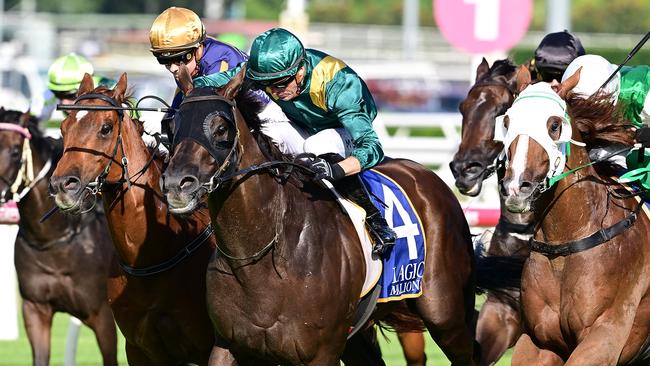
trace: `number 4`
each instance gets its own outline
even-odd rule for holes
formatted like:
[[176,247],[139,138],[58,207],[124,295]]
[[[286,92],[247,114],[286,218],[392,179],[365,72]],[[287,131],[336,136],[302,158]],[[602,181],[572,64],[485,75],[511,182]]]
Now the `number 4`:
[[[420,235],[418,225],[412,222],[408,213],[390,188],[382,184],[383,190],[384,201],[386,205],[385,214],[386,221],[394,230],[398,238],[406,238],[409,254],[409,259],[413,260],[417,258],[417,248],[415,238],[416,236]],[[394,227],[393,220],[393,215],[395,208],[404,225],[398,227]]]

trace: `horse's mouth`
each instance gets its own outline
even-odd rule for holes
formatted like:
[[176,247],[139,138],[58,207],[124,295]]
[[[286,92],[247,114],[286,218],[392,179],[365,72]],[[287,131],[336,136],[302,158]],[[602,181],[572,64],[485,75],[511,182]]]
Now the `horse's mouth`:
[[472,197],[476,196],[481,192],[483,179],[480,179],[480,178],[475,180],[471,186],[467,184],[466,183],[465,181],[461,182],[460,183],[458,179],[456,182],[456,186],[461,194]]
[[[55,203],[62,212],[75,215],[87,211],[84,207],[84,203],[86,202],[88,198],[96,198],[87,191],[88,190],[83,190],[77,196],[72,196],[68,194],[62,193],[58,193],[53,195]],[[94,207],[94,201],[89,205]]]
[[168,195],[167,199],[169,210],[172,214],[177,215],[184,215],[191,214],[199,205],[199,201],[196,195],[193,195],[189,197],[181,197]]
[[513,213],[525,213],[531,211],[531,197],[529,196],[523,197],[515,195],[510,195],[506,197],[504,204],[507,210]]

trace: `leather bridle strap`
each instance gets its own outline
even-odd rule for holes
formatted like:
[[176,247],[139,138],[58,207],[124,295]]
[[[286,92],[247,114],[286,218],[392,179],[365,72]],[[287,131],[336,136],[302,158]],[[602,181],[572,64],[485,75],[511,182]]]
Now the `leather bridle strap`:
[[610,240],[633,226],[645,202],[640,201],[636,209],[623,219],[610,227],[600,230],[585,238],[573,241],[560,245],[551,245],[547,243],[535,240],[531,238],[529,242],[529,247],[531,251],[538,252],[546,256],[565,256],[587,250],[593,248]]
[[119,263],[120,267],[127,273],[133,276],[139,277],[143,277],[152,275],[166,271],[174,267],[191,255],[195,251],[204,243],[206,242],[213,233],[212,225],[209,222],[208,224],[201,234],[196,237],[185,247],[173,257],[161,263],[147,267],[139,268],[133,267],[126,264],[121,261]]

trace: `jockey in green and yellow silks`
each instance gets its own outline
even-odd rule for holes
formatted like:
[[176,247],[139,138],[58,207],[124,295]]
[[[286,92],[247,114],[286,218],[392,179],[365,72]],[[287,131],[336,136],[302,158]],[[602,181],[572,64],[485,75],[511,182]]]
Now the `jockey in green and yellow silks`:
[[370,168],[382,161],[384,155],[382,147],[372,123],[377,113],[374,100],[364,81],[348,66],[342,61],[317,50],[305,49],[297,37],[285,29],[274,28],[258,36],[253,42],[249,60],[229,71],[193,79],[195,87],[222,87],[246,65],[246,78],[252,81],[268,94],[280,107],[291,122],[291,129],[275,129],[271,127],[262,131],[271,137],[282,151],[285,145],[291,146],[294,153],[312,153],[318,157],[310,160],[308,164],[313,170],[318,172],[317,177],[347,183],[337,186],[367,211],[369,227],[374,235],[377,253],[383,252],[385,246],[394,244],[395,234],[372,203],[358,177],[344,178]]

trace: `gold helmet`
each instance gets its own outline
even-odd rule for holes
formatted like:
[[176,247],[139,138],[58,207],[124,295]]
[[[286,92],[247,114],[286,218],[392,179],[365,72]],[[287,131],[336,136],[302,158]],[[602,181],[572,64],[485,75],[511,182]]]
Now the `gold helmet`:
[[149,36],[151,46],[150,50],[159,61],[179,58],[177,57],[186,55],[191,59],[190,51],[198,47],[205,38],[205,28],[198,15],[189,9],[178,7],[170,7],[161,13],[155,20],[152,25]]

